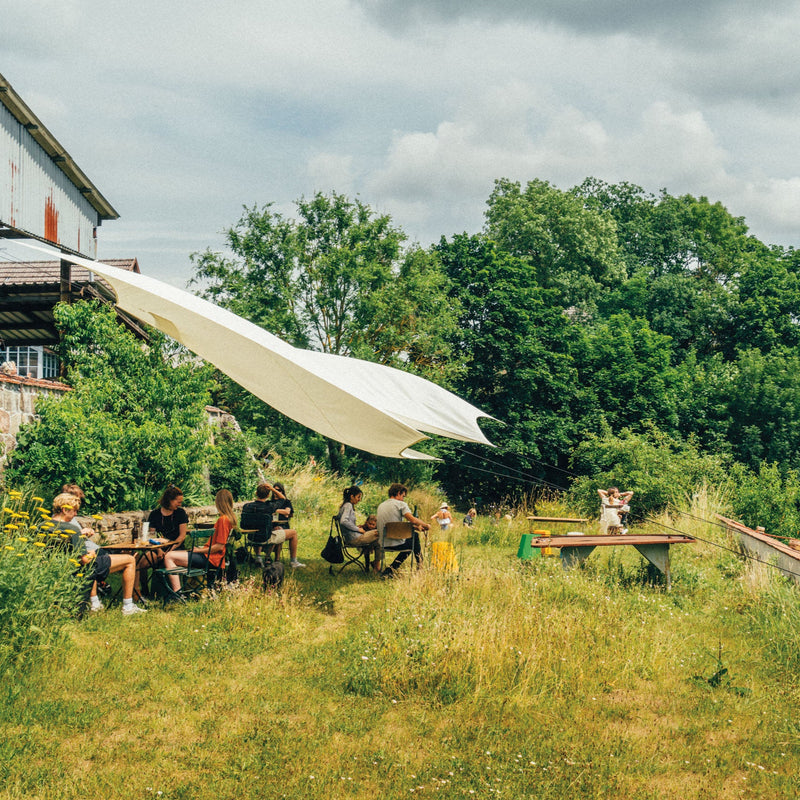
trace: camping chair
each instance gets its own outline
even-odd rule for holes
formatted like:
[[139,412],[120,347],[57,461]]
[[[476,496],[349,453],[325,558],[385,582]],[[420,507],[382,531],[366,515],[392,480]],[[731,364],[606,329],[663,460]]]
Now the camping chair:
[[[203,590],[209,586],[209,573],[213,573],[210,581],[213,585],[215,573],[219,570],[215,567],[197,566],[176,567],[171,569],[163,567],[154,570],[154,576],[157,575],[163,590],[162,598],[165,605],[172,592],[168,578],[171,574],[179,576],[180,584],[179,595],[184,596],[199,597]],[[186,545],[185,549],[190,552],[196,547],[206,546],[213,535],[213,529],[195,529],[188,533],[185,540]]]
[[[418,561],[419,543],[415,529],[411,522],[386,522],[381,540],[381,556],[385,570],[389,565],[385,561],[387,551],[394,556],[404,552],[411,553],[413,570],[413,561]],[[399,544],[402,546],[393,546],[387,550],[386,545],[387,540],[391,541],[393,545]]]
[[[339,522],[338,516],[334,515],[332,519],[331,536],[339,540],[344,560],[342,564],[336,572],[341,573],[345,568],[351,564],[356,564],[362,571],[368,571],[366,560],[366,549],[371,548],[373,543],[366,545],[359,545],[348,543],[347,539],[343,534]],[[329,569],[330,574],[334,574],[334,567],[332,564]]]

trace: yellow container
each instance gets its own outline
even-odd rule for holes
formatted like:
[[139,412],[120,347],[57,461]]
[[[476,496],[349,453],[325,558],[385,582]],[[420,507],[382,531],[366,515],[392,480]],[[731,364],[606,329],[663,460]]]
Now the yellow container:
[[430,547],[431,553],[431,566],[438,571],[449,572],[458,572],[459,568],[455,552],[452,543],[444,541],[439,542],[433,542]]
[[[551,536],[551,532],[548,530],[533,530],[532,535],[536,538],[541,538],[545,537],[549,538]],[[554,551],[552,547],[542,547],[541,552],[543,556],[554,556]]]

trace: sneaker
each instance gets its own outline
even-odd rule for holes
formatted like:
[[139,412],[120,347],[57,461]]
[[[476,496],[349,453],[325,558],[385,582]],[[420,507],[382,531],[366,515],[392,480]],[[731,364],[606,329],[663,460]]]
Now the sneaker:
[[123,605],[122,610],[122,614],[126,616],[131,615],[142,613],[147,613],[146,609],[143,608],[134,604],[128,605]]
[[98,605],[90,605],[90,612],[99,612],[104,610],[105,608],[103,604],[101,603],[96,604]]
[[628,528],[624,527],[626,528],[622,528],[621,532],[624,536],[624,534],[628,534]]
[[293,560],[292,562],[291,560],[291,566],[293,569],[306,567],[306,564],[302,563],[297,560]]

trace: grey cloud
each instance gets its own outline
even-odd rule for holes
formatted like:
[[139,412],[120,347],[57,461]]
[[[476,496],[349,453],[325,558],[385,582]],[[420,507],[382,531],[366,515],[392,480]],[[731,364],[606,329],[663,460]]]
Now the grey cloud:
[[481,20],[492,22],[534,22],[553,25],[584,34],[600,34],[627,33],[658,36],[666,32],[674,33],[679,45],[681,37],[694,39],[701,29],[713,35],[733,17],[778,13],[781,9],[795,7],[793,0],[777,0],[768,6],[757,0],[742,0],[733,4],[728,0],[672,0],[538,0],[496,0],[488,3],[483,0],[355,0],[371,15],[387,27],[397,30],[431,19],[442,21]]

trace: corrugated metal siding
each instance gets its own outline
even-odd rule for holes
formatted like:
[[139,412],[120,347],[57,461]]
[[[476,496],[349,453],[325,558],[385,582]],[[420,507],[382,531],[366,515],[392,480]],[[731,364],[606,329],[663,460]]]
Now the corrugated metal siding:
[[6,107],[0,104],[0,221],[6,225],[71,249],[90,258],[96,258],[94,230],[100,221],[97,212],[22,125],[15,118]]

